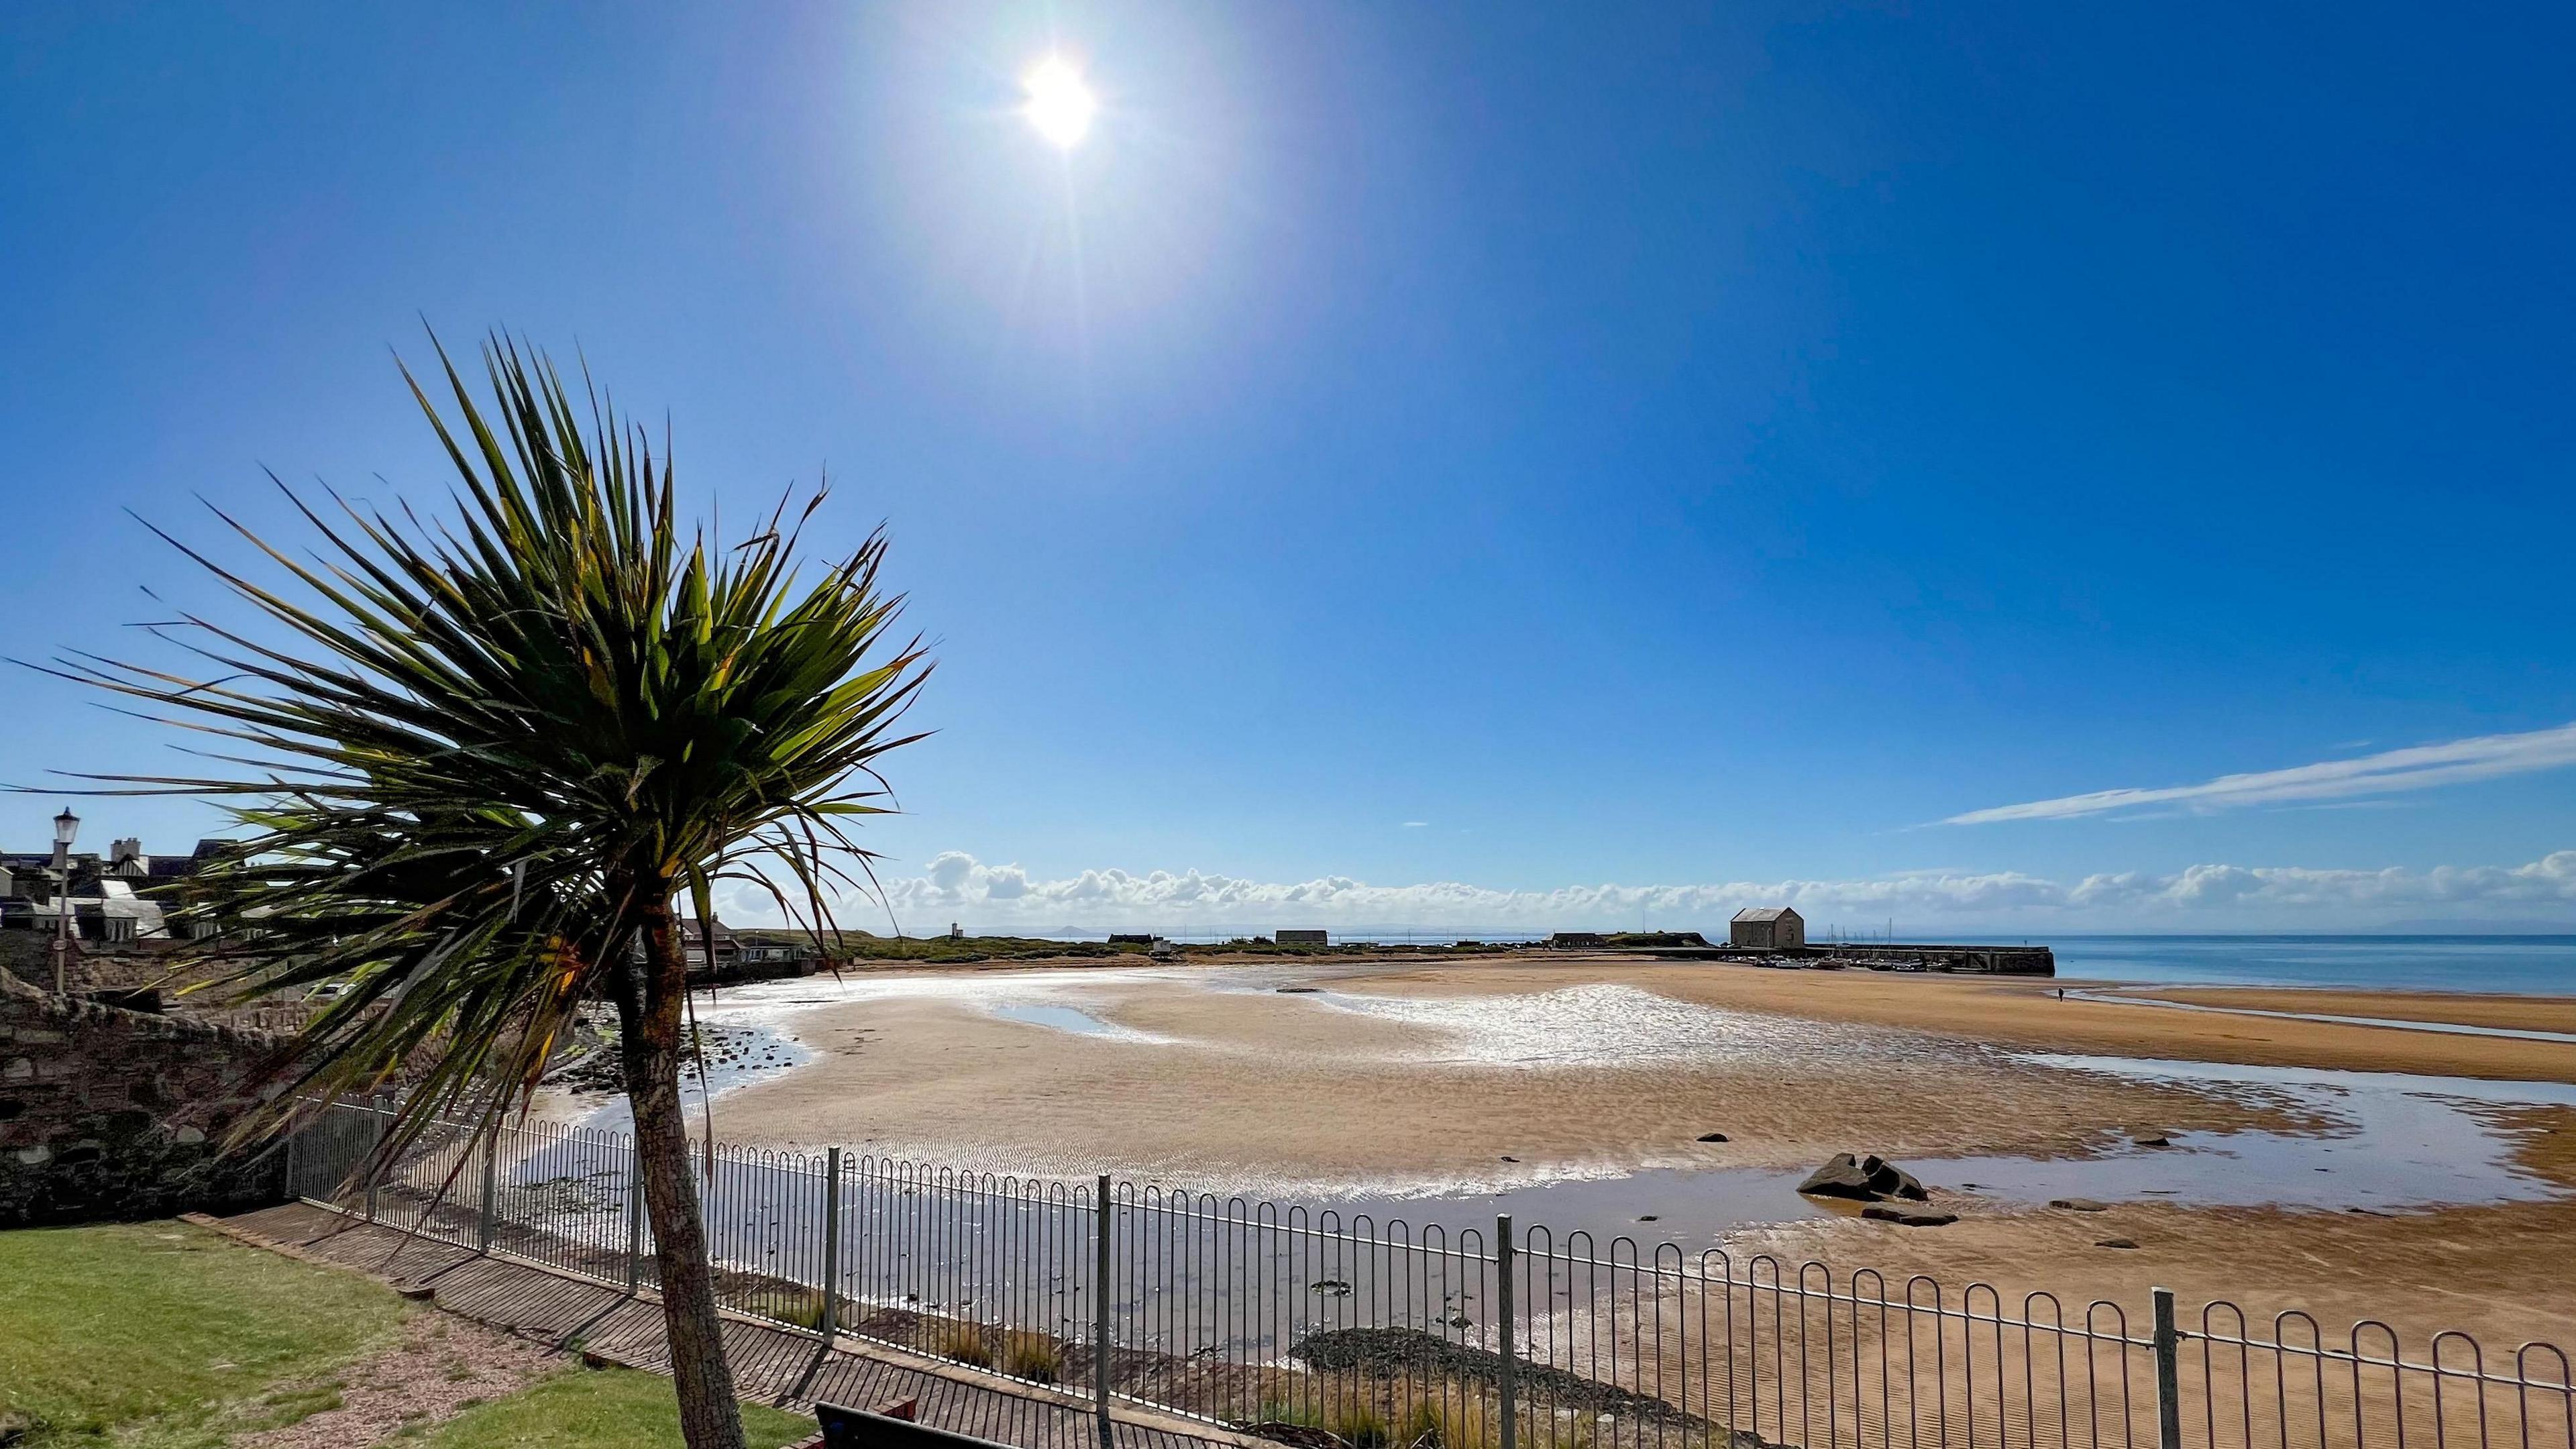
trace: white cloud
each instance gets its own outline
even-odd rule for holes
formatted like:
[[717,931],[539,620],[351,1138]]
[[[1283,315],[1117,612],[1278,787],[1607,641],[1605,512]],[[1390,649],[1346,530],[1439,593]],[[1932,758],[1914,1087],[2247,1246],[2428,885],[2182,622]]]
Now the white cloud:
[[1402,828],[1410,829],[1428,827],[1429,821],[1409,820],[1401,823]]
[[[884,902],[849,902],[843,923],[878,930],[888,910],[906,931],[960,921],[985,930],[1268,930],[1283,926],[1537,931],[1649,923],[1665,929],[1718,928],[1738,907],[1758,903],[1791,903],[1816,924],[1898,921],[1900,932],[2051,925],[2061,929],[2310,927],[2366,930],[2398,912],[2468,920],[2498,912],[2576,917],[2576,850],[2564,850],[2523,865],[2357,870],[2202,863],[2172,874],[2113,872],[2064,881],[2012,871],[1926,870],[1850,879],[1796,879],[1672,885],[1579,885],[1539,891],[1500,890],[1454,882],[1380,886],[1342,875],[1276,883],[1202,872],[1090,870],[1059,879],[1034,879],[1019,865],[987,865],[963,851],[938,854],[915,876],[883,876]],[[748,898],[730,903],[728,916],[748,922],[764,916]]]
[[2200,784],[2157,788],[2121,788],[1978,810],[1946,818],[1944,824],[1983,824],[2010,821],[2077,818],[2163,805],[2195,813],[2250,805],[2329,800],[2406,791],[2576,765],[2576,722],[2561,727],[2516,734],[2485,736],[2263,772],[2226,775]]

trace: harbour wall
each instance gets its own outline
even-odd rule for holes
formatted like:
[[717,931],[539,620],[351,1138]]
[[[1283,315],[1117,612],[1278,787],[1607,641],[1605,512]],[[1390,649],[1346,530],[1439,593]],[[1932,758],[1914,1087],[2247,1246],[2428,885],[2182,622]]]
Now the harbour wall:
[[1812,969],[1865,969],[1887,971],[2054,977],[2054,951],[2047,946],[1964,943],[1843,943],[1814,944],[1778,950],[1730,946],[1651,948],[1642,953],[1664,959],[1692,959]]

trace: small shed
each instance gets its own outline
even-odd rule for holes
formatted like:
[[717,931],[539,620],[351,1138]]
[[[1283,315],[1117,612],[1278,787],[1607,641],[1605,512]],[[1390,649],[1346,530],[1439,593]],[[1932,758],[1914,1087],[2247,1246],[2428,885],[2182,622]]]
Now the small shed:
[[1730,922],[1730,944],[1738,948],[1778,950],[1803,948],[1806,944],[1803,919],[1791,906],[1746,908],[1736,913]]
[[1277,930],[1274,935],[1275,943],[1281,946],[1305,946],[1322,947],[1328,944],[1328,931],[1320,929],[1286,928]]

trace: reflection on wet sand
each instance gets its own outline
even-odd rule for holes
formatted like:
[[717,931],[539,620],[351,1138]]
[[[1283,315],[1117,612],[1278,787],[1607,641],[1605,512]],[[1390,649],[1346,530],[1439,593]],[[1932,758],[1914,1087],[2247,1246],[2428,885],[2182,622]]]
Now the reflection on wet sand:
[[2115,1153],[2080,1161],[1966,1157],[1941,1166],[1943,1182],[1959,1177],[1990,1193],[2034,1202],[2072,1194],[2114,1199],[2161,1197],[2186,1205],[2399,1210],[2559,1199],[2568,1191],[2520,1163],[2521,1133],[2497,1120],[2496,1109],[2576,1106],[2576,1085],[2035,1053],[2028,1060],[2055,1069],[2179,1084],[2284,1103],[2319,1124],[2309,1131],[2173,1132],[2168,1147]]

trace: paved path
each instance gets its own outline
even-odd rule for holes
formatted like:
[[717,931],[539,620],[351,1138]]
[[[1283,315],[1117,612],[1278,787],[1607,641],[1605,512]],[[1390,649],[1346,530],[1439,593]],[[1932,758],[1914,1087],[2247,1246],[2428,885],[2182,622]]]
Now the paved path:
[[[430,1288],[439,1307],[555,1346],[666,1375],[670,1360],[658,1301],[512,1259],[493,1257],[300,1202],[211,1222],[235,1238],[368,1274],[400,1288]],[[1068,1395],[990,1382],[971,1372],[875,1348],[837,1345],[816,1364],[820,1340],[812,1334],[728,1313],[724,1337],[742,1394],[804,1412],[817,1400],[860,1407],[917,1398],[921,1423],[1027,1449],[1098,1449],[1097,1421],[1089,1405]],[[1237,1449],[1262,1442],[1123,1407],[1113,1410],[1115,1449]]]

